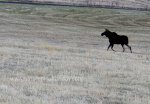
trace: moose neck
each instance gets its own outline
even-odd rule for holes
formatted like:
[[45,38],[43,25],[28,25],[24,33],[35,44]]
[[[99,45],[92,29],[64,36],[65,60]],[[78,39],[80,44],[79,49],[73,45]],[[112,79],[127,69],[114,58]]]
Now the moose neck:
[[108,31],[106,35],[105,36],[109,38],[111,37],[112,32]]

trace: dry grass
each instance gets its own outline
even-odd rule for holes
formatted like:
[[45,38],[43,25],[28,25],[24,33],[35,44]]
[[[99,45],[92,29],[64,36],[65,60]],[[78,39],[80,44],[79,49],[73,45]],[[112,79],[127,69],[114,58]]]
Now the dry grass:
[[[99,9],[66,7],[40,6],[30,5],[0,4],[0,79],[0,103],[5,104],[150,104],[150,73],[149,66],[150,61],[149,40],[150,27],[148,16],[149,18],[149,13],[145,12],[121,10]],[[104,28],[108,28],[121,34],[128,35],[133,51],[132,55],[127,48],[124,54],[120,45],[113,48],[119,52],[106,51],[108,40],[104,37],[100,37],[100,33],[104,31]]]

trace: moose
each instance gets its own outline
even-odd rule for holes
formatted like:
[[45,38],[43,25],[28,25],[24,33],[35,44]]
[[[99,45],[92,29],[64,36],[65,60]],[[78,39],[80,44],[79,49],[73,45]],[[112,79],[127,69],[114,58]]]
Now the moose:
[[130,47],[128,44],[128,37],[124,35],[119,35],[115,32],[111,32],[110,30],[106,29],[105,30],[101,35],[101,36],[105,36],[104,35],[109,39],[109,43],[110,43],[107,49],[107,52],[111,46],[111,48],[114,52],[115,50],[113,48],[114,44],[121,44],[121,45],[123,49],[123,53],[125,50],[124,45],[125,45],[129,48],[131,53],[132,53],[131,45]]

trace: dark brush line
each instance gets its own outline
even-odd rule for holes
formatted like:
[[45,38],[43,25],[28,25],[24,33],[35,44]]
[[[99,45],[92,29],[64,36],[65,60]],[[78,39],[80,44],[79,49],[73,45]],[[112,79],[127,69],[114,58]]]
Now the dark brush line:
[[19,4],[24,4],[33,5],[37,5],[52,6],[59,6],[74,7],[79,7],[94,8],[101,8],[112,9],[116,9],[129,10],[144,11],[150,11],[150,9],[139,8],[135,8],[123,7],[119,7],[104,5],[70,5],[72,4],[68,5],[70,4],[65,4],[51,3],[47,2],[49,3],[34,2],[27,2],[21,1],[23,2],[15,1],[0,1],[0,3],[4,3]]

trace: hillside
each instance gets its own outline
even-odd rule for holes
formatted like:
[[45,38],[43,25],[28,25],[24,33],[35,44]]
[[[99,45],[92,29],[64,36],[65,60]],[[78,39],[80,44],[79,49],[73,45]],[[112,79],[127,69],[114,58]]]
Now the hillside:
[[[149,11],[136,11],[115,9],[93,8],[89,8],[53,6],[29,5],[0,3],[0,104],[150,104],[150,17]],[[131,54],[127,47],[125,52],[122,52],[122,47],[119,45],[115,45],[114,48],[117,52],[107,51],[108,41],[107,37],[102,37],[101,34],[107,28],[121,35],[127,35],[129,38],[129,43],[134,51]]]
[[120,8],[125,8],[145,10],[149,10],[150,8],[150,0],[0,0],[3,1],[17,1],[30,2],[34,2],[49,3],[60,4],[75,5],[90,6],[98,6],[105,7]]

